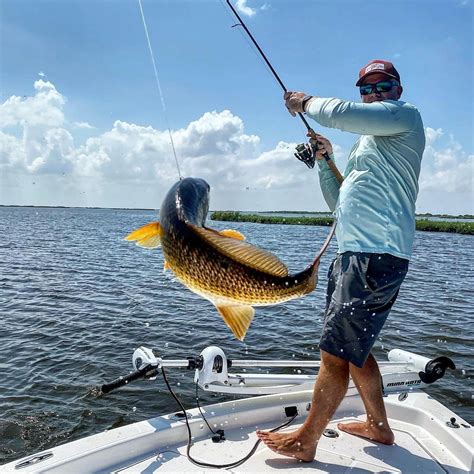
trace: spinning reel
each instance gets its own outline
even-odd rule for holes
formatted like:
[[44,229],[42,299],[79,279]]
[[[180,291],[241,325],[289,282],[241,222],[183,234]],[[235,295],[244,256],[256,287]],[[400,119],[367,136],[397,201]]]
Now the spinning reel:
[[316,141],[311,140],[307,143],[301,143],[296,146],[294,156],[305,164],[311,169],[314,167],[316,158],[316,153],[318,149],[318,146]]

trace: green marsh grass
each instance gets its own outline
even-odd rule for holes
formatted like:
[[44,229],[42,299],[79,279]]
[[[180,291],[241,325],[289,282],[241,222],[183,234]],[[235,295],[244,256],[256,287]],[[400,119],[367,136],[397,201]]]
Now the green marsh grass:
[[[305,216],[295,217],[271,216],[255,214],[244,214],[234,211],[216,211],[211,214],[211,220],[221,221],[248,222],[267,224],[309,225],[330,226],[333,222],[333,217],[303,217]],[[474,222],[448,221],[438,221],[426,219],[416,219],[416,230],[420,231],[443,232],[466,234],[474,235]]]

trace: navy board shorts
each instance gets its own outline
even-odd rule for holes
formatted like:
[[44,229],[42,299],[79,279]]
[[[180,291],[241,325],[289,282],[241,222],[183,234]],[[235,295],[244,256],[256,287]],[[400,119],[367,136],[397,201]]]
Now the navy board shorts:
[[336,257],[329,268],[326,306],[322,334],[319,346],[324,351],[348,361],[359,367],[363,366],[379,333],[382,328],[397,297],[401,285],[407,273],[409,261],[389,254],[381,254],[357,252],[344,252]]

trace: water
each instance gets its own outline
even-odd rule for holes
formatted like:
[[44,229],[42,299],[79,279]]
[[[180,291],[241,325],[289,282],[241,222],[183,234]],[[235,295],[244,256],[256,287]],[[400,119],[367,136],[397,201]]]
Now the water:
[[[318,358],[318,342],[321,329],[327,268],[335,248],[333,244],[323,261],[320,272],[320,284],[315,292],[305,298],[277,306],[257,309],[256,316],[244,343],[235,340],[211,304],[182,287],[168,273],[164,274],[161,250],[147,251],[123,240],[123,236],[138,226],[156,218],[152,211],[25,208],[0,208],[0,300],[1,316],[0,337],[0,463],[91,434],[172,411],[178,410],[161,380],[139,382],[102,397],[97,397],[93,388],[130,371],[132,350],[140,345],[152,347],[168,358],[182,358],[198,354],[206,345],[217,344],[232,358]],[[433,396],[472,423],[473,349],[474,257],[472,236],[417,232],[414,256],[399,298],[375,347],[376,357],[386,360],[386,351],[395,347],[419,352],[431,357],[442,355],[452,357],[459,369],[428,389]],[[249,241],[275,253],[295,272],[308,264],[329,231],[326,227],[270,225],[212,222],[214,228],[234,228],[246,235]],[[168,376],[187,407],[194,406],[192,373],[176,370]],[[221,396],[202,393],[203,404],[224,400]]]

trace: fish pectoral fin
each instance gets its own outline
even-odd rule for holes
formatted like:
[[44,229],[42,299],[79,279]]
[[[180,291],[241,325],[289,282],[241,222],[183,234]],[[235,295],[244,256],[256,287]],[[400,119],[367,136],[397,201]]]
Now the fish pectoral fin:
[[223,254],[232,259],[240,263],[248,266],[259,271],[265,272],[271,275],[282,277],[288,276],[288,269],[284,263],[279,260],[276,256],[269,252],[241,240],[239,240],[222,235],[216,230],[193,225],[188,223],[190,228],[210,245]]
[[243,241],[246,239],[244,235],[238,231],[233,229],[226,229],[218,232],[220,233],[218,234],[228,237]]
[[164,273],[165,272],[170,269],[171,269],[171,267],[167,261],[165,259],[163,269]]
[[136,241],[136,244],[143,247],[152,249],[161,246],[161,236],[162,230],[159,222],[152,222],[135,230],[125,237],[125,240],[130,241]]
[[254,316],[255,310],[252,306],[244,305],[216,305],[218,311],[226,324],[231,330],[237,339],[243,341]]

